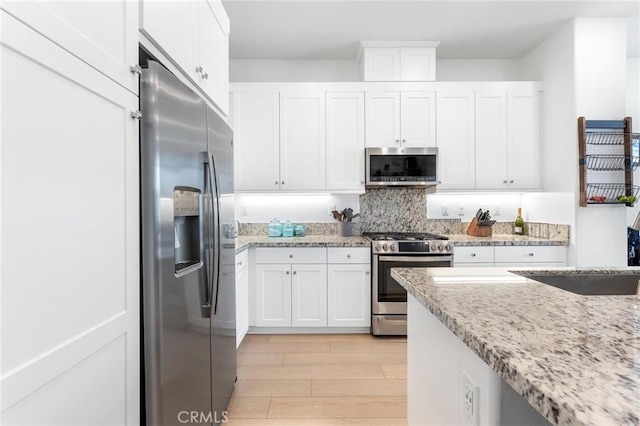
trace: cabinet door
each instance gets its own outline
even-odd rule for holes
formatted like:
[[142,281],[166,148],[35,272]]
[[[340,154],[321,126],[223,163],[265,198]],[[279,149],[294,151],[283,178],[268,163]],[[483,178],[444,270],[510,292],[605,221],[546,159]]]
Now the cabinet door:
[[336,326],[353,327],[360,326],[369,327],[371,322],[371,285],[370,264],[329,264],[328,269],[328,292],[328,326]]
[[256,326],[273,327],[287,327],[291,326],[291,266],[288,264],[257,264],[255,268],[256,274]]
[[435,92],[401,92],[401,145],[405,147],[436,147],[436,127]]
[[436,77],[436,53],[435,48],[400,48],[400,81],[434,81]]
[[367,92],[365,96],[366,119],[366,126],[365,141],[366,147],[400,147],[400,94],[397,92]]
[[291,323],[293,326],[310,327],[323,327],[327,326],[327,273],[326,264],[321,265],[315,264],[297,264],[292,266],[292,319]]
[[507,126],[507,91],[476,91],[475,124],[476,146],[476,189],[507,189],[507,158],[508,146],[507,141],[508,137]]
[[326,172],[325,113],[325,93],[281,93],[280,118],[280,184],[282,190],[303,190],[326,189],[325,176]]
[[[219,17],[214,14],[209,1],[199,1],[199,60],[196,65],[203,67],[199,77],[199,82],[206,94],[210,97],[223,113],[228,113],[228,60],[229,56],[228,49],[228,31],[225,27],[225,15]],[[218,12],[224,13],[224,10]]]
[[2,38],[0,42],[2,102],[1,205],[2,228],[2,298],[0,302],[2,329],[2,375],[1,423],[6,424],[139,424],[140,367],[139,302],[140,281],[138,121],[130,117],[138,107],[138,98],[122,86],[1,10]]
[[366,48],[364,52],[365,57],[364,70],[364,81],[400,81],[400,49],[396,48]]
[[196,63],[200,61],[197,46],[199,21],[198,17],[199,11],[198,2],[192,0],[178,1],[166,1],[144,0],[141,3],[141,31],[147,35],[168,57],[190,77],[195,81],[199,83],[199,76],[196,70]]
[[539,187],[540,171],[539,131],[538,114],[538,91],[530,90],[528,91],[509,91],[508,97],[509,125],[508,123],[509,132],[508,139],[509,143],[508,156],[508,179],[510,188],[525,189],[535,189]]
[[125,0],[116,0],[101,2],[65,1],[11,1],[3,2],[2,7],[15,17],[52,41],[134,93],[138,95],[138,76],[130,71],[130,67],[138,63],[138,3]]
[[461,91],[459,92],[437,92],[437,141],[439,160],[439,180],[442,182],[438,189],[475,189],[475,153],[474,92]]
[[332,92],[326,94],[327,120],[326,124],[327,162],[327,190],[343,190],[347,189],[364,190],[364,129],[365,114],[364,107],[364,92]]
[[279,161],[279,96],[277,92],[241,92],[233,94],[233,108],[232,119],[234,135],[234,169],[235,189],[241,191],[270,191],[279,190],[280,186]]

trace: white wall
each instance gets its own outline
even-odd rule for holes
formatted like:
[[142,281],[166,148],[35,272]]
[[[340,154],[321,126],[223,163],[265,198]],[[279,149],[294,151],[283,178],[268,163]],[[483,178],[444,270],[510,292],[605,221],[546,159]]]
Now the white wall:
[[359,64],[354,60],[272,60],[250,59],[231,59],[230,64],[230,82],[312,82],[361,81]]
[[[360,66],[356,60],[275,60],[250,59],[231,59],[230,64],[230,82],[340,82],[361,81]],[[521,76],[522,72],[520,60],[500,59],[478,60],[465,59],[457,60],[437,59],[436,81],[499,81],[522,80]]]
[[574,21],[566,24],[554,34],[522,58],[523,78],[543,81],[544,91],[541,97],[540,108],[541,182],[544,193],[526,194],[523,198],[523,208],[528,215],[528,219],[534,221],[570,224],[570,244],[568,255],[568,265],[575,265],[577,257],[575,210],[578,202],[576,192],[578,179],[577,170],[577,129],[574,80],[575,68],[573,55],[574,39]]
[[[627,95],[626,116],[630,116],[632,119],[632,126],[634,133],[640,133],[640,58],[627,58]],[[640,210],[640,203],[637,203],[634,208],[627,208],[627,225],[631,225]],[[640,167],[634,172],[634,181],[636,185],[640,184]]]

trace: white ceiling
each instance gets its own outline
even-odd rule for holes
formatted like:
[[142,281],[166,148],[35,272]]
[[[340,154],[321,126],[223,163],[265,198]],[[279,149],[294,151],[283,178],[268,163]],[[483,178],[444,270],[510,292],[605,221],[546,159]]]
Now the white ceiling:
[[231,21],[230,54],[231,59],[356,59],[359,40],[383,41],[434,40],[442,42],[437,50],[437,57],[444,59],[514,59],[521,58],[570,19],[576,17],[628,17],[628,57],[640,57],[640,1],[597,1],[530,1],[522,0],[500,1],[452,1],[414,0],[410,1],[328,0],[319,1],[315,0],[275,1],[271,0],[222,0]]

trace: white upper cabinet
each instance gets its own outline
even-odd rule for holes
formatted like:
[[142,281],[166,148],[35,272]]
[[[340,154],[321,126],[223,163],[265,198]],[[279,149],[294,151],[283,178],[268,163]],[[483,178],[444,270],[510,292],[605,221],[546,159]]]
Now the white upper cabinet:
[[366,147],[432,147],[436,145],[435,138],[436,133],[435,126],[436,117],[435,100],[435,92],[366,92]]
[[200,10],[199,17],[199,62],[197,66],[203,69],[199,72],[200,84],[209,97],[214,100],[222,111],[228,111],[229,71],[228,63],[229,51],[229,21],[224,11],[214,12],[216,2],[200,1],[199,6]]
[[326,162],[325,143],[325,93],[280,93],[280,183],[281,189],[290,190],[308,190],[325,189]]
[[469,91],[462,91],[458,92],[437,92],[437,143],[439,160],[438,164],[439,170],[438,177],[441,182],[439,189],[471,189],[475,187],[475,126],[474,93]]
[[255,190],[260,191],[272,191],[280,189],[279,130],[280,112],[278,92],[241,92],[233,94],[233,102],[232,123],[234,134],[234,178],[236,190],[243,191]]
[[539,189],[540,172],[539,128],[538,109],[538,91],[534,89],[527,90],[510,90],[508,94],[508,153],[507,157],[508,169],[508,184],[510,188],[527,189]]
[[401,114],[400,118],[401,126],[401,146],[406,147],[436,147],[436,117],[435,92],[401,92]]
[[365,104],[366,112],[366,147],[396,147],[400,146],[400,92],[367,92],[365,96],[366,100]]
[[476,189],[502,189],[507,187],[508,180],[507,159],[508,140],[507,123],[507,91],[476,91]]
[[434,81],[436,70],[436,53],[435,48],[400,48],[400,81]]
[[126,0],[100,2],[30,1],[7,1],[2,4],[3,9],[47,38],[132,92],[138,95],[138,77],[130,68],[138,63],[138,3]]
[[535,87],[500,91],[476,91],[476,189],[535,189],[539,187],[538,95]]
[[143,0],[142,7],[141,31],[177,66],[182,69],[185,75],[199,86],[206,95],[213,101],[223,114],[228,114],[228,66],[229,56],[228,51],[229,19],[220,1],[212,0],[161,1]]
[[363,81],[434,81],[436,76],[436,52],[435,47],[419,47],[420,45],[437,46],[438,42],[413,42],[409,44],[417,47],[402,47],[397,45],[408,42],[380,42],[378,47],[374,46],[375,42],[362,42],[362,54],[361,59]]
[[364,172],[365,123],[365,101],[363,92],[327,92],[326,97],[326,147],[327,157],[326,166],[327,190],[364,190]]

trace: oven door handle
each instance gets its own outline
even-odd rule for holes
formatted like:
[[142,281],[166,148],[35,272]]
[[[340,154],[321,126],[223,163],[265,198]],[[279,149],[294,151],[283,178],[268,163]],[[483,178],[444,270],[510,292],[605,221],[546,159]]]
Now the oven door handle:
[[444,262],[448,261],[451,262],[454,258],[451,256],[441,256],[423,257],[401,256],[379,256],[378,259],[380,261],[403,261],[412,262],[429,263]]

